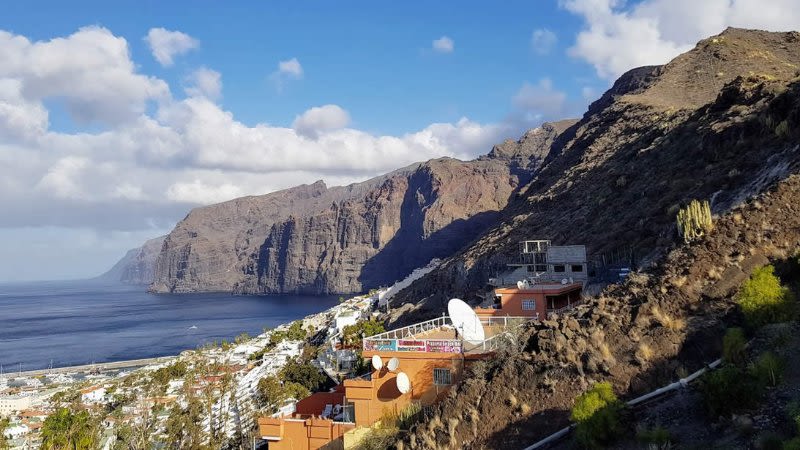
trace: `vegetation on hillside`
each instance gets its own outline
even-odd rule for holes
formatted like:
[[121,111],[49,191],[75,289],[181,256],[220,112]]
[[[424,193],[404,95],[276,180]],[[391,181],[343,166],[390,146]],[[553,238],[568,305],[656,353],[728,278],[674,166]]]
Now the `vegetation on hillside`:
[[709,201],[704,201],[693,200],[685,207],[680,209],[677,215],[677,224],[679,235],[688,243],[698,239],[709,232],[713,229],[713,221]]
[[794,296],[787,287],[782,286],[779,278],[775,275],[773,265],[768,265],[755,270],[749,279],[742,286],[736,298],[748,325],[754,329],[769,323],[785,322],[792,319],[794,312]]
[[97,448],[100,434],[99,422],[86,410],[73,411],[69,408],[60,408],[45,420],[41,429],[42,443],[41,450],[91,450]]
[[342,341],[344,346],[348,348],[352,348],[361,349],[363,337],[369,337],[386,331],[382,323],[374,320],[366,320],[364,321],[360,321],[353,325],[346,326],[343,331]]
[[577,423],[576,430],[576,438],[579,444],[586,448],[605,448],[620,432],[620,415],[623,405],[613,392],[611,384],[606,382],[596,384],[588,391],[580,395],[576,400],[571,413],[571,419]]

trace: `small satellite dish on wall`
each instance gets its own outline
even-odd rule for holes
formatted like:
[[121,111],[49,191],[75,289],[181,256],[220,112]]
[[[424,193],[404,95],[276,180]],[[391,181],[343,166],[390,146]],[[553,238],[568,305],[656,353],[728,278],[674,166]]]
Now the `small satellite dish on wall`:
[[380,356],[378,355],[373,355],[372,360],[371,360],[373,368],[376,370],[380,370],[383,366],[383,362]]
[[399,360],[395,357],[393,357],[388,361],[387,366],[388,370],[394,372],[398,369],[399,365]]
[[524,289],[524,285],[523,281],[517,281],[516,286],[517,284],[517,288],[521,290]]
[[455,298],[448,301],[448,312],[455,328],[463,339],[473,344],[479,344],[485,340],[485,333],[478,317],[474,310],[462,300]]
[[399,372],[396,377],[396,382],[398,391],[403,394],[410,392],[411,388],[411,383],[409,377],[403,372]]

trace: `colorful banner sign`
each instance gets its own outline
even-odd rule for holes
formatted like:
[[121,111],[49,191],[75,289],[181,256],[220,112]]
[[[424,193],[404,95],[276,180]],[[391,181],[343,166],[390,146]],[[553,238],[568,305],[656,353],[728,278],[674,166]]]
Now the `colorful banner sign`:
[[383,340],[364,340],[364,350],[373,351],[397,351],[397,340],[391,339],[387,339]]
[[426,352],[426,341],[422,340],[398,340],[397,351],[407,351]]
[[461,342],[457,340],[427,340],[426,343],[426,352],[451,353],[461,353]]

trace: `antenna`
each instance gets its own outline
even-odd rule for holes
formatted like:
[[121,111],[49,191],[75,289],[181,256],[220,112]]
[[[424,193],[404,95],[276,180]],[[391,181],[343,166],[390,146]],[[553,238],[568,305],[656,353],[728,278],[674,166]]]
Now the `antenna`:
[[477,315],[473,309],[463,301],[454,297],[448,303],[448,312],[455,328],[458,330],[463,339],[473,344],[479,344],[485,340],[485,333],[483,328]]
[[372,365],[374,369],[380,371],[383,366],[383,362],[380,356],[378,355],[373,355],[372,360]]
[[402,394],[405,394],[411,391],[411,383],[409,377],[403,372],[399,372],[396,377],[396,383],[398,391]]
[[393,357],[388,361],[387,366],[388,370],[392,371],[390,372],[394,372],[398,369],[399,365],[399,361],[397,357]]

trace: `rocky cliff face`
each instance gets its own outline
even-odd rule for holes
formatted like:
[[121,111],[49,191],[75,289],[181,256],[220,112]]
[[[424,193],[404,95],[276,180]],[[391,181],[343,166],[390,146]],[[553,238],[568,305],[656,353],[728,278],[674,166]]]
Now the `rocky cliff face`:
[[153,282],[154,276],[156,259],[161,250],[162,245],[166,236],[162,236],[146,241],[141,247],[129,250],[124,257],[117,262],[109,271],[95,279],[104,282],[118,283],[147,286]]
[[495,147],[489,155],[467,162],[446,158],[419,163],[367,181],[347,186],[329,188],[321,181],[262,196],[247,197],[193,210],[168,236],[158,258],[152,290],[158,292],[229,291],[248,294],[301,292],[306,293],[352,293],[394,282],[434,258],[450,255],[491,226],[518,188],[530,181],[558,134],[575,121],[563,121],[530,131],[518,141],[507,141]]
[[587,244],[591,258],[628,254],[636,265],[644,267],[661,256],[675,241],[675,215],[679,207],[692,199],[710,199],[714,214],[722,214],[798,169],[798,79],[800,64],[800,34],[727,29],[723,34],[700,41],[694,49],[663,66],[635,69],[622,76],[603,97],[591,105],[581,121],[558,137],[539,172],[502,213],[497,224],[467,249],[444,262],[441,267],[394,297],[397,304],[405,300],[415,312],[402,320],[412,320],[441,311],[448,296],[459,295],[469,298],[485,287],[486,280],[516,256],[518,242],[527,239],[551,239],[556,243]]

